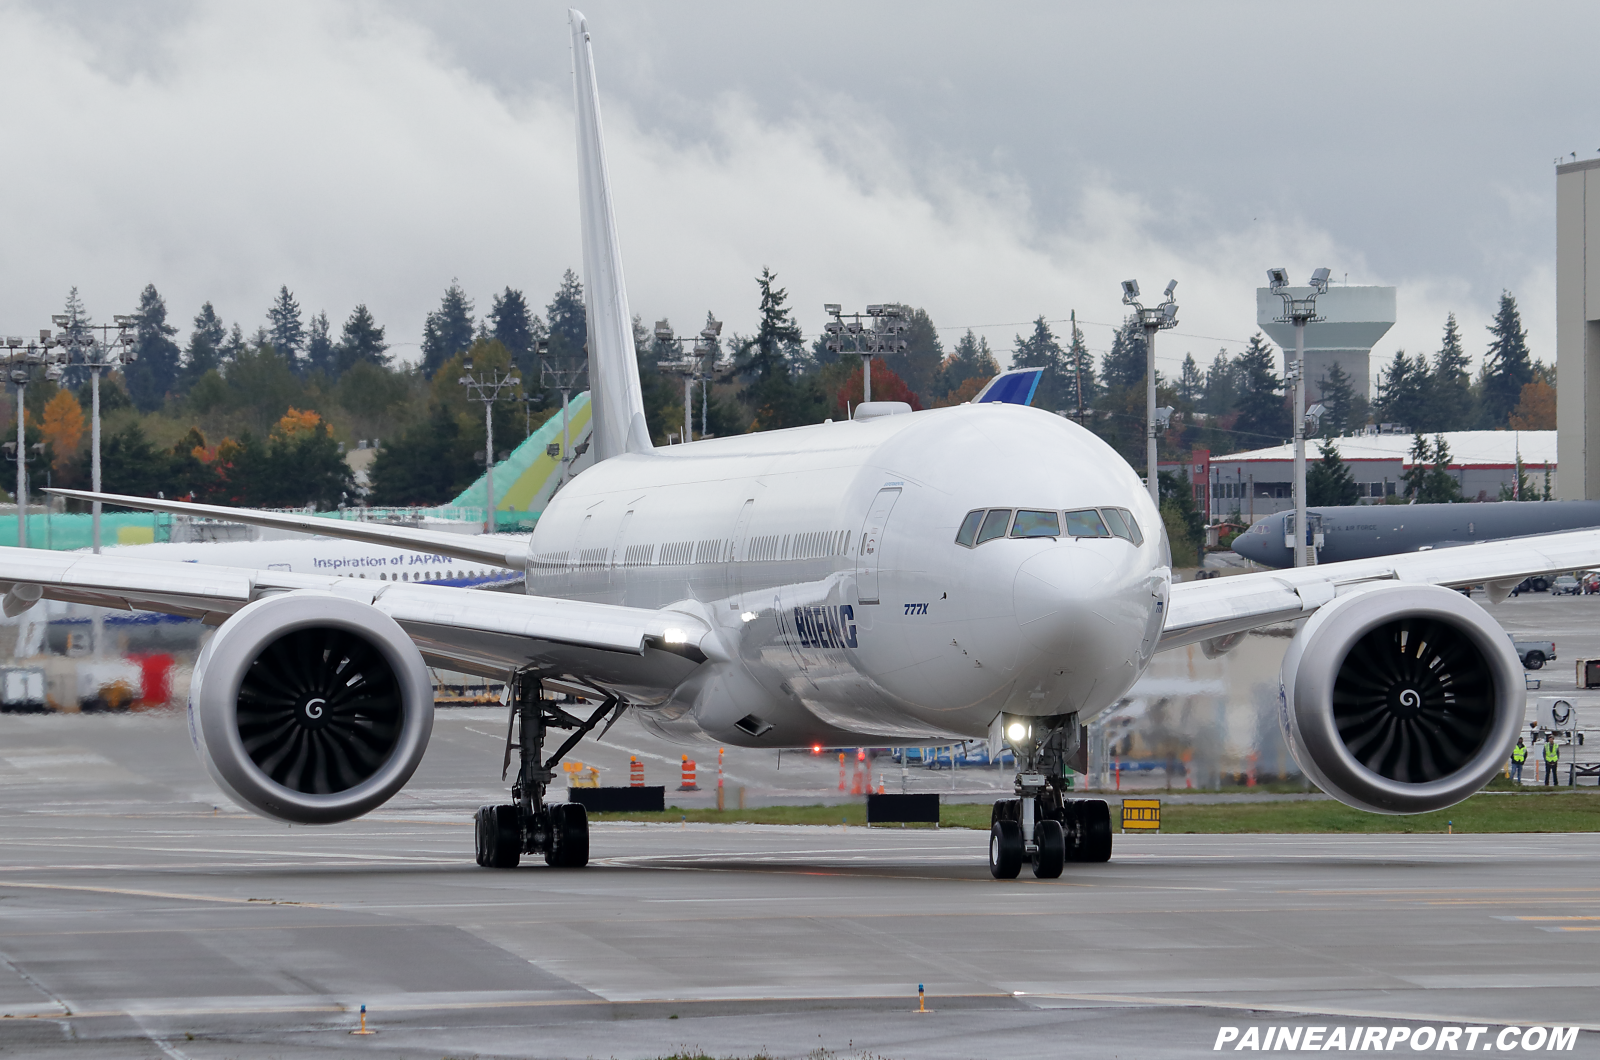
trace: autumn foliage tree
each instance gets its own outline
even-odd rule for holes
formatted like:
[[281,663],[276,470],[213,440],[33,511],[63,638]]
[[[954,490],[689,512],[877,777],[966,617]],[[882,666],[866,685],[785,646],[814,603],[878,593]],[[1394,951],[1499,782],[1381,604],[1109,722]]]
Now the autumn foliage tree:
[[40,427],[41,433],[51,448],[53,469],[59,474],[75,456],[85,431],[85,418],[78,401],[70,391],[60,390],[45,406]]
[[[914,412],[923,408],[920,401],[907,383],[885,365],[880,363],[874,365],[872,376],[872,401],[899,401],[908,403]],[[864,399],[864,372],[858,366],[836,393],[835,405],[840,415],[847,416],[850,407],[860,404]]]

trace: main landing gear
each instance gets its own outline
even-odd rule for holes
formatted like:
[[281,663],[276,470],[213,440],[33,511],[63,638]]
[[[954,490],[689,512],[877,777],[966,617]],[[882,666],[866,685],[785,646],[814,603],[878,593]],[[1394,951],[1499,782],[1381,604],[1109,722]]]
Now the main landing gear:
[[[607,716],[620,714],[621,702],[615,697],[609,698],[586,720],[575,717],[542,698],[542,684],[534,674],[518,673],[513,680],[511,723],[518,736],[519,769],[512,791],[512,804],[481,806],[475,816],[475,843],[477,865],[492,868],[516,868],[523,854],[542,854],[548,866],[570,868],[585,867],[589,856],[588,822],[584,806],[574,803],[546,804],[545,797],[555,766],[577,742]],[[546,732],[552,728],[576,730],[548,760],[541,760]],[[513,728],[508,729],[502,780],[510,765]]]
[[[1065,798],[1062,780],[1064,766],[1071,753],[1067,745],[1080,739],[1076,714],[1069,714],[1057,719],[1033,719],[1027,738],[1011,740],[1022,768],[1015,779],[1017,798],[998,801],[993,805],[989,843],[989,869],[995,879],[1015,879],[1025,861],[1029,862],[1034,876],[1041,879],[1059,878],[1067,862],[1105,862],[1111,856],[1112,836],[1109,809],[1105,801]],[[1031,730],[1049,728],[1037,738]]]

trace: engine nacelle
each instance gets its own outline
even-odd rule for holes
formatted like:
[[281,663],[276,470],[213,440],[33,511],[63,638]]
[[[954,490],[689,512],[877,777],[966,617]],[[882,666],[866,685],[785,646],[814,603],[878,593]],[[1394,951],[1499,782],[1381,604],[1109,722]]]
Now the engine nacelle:
[[1389,584],[1355,592],[1324,605],[1297,632],[1283,661],[1279,717],[1287,744],[1303,771],[1326,792],[1359,810],[1395,814],[1427,812],[1453,805],[1477,791],[1503,766],[1522,724],[1526,697],[1521,666],[1504,631],[1484,609],[1457,592],[1443,587]]
[[432,684],[419,651],[394,620],[368,604],[322,592],[293,592],[252,602],[222,624],[198,658],[189,695],[189,728],[199,756],[216,782],[234,801],[264,816],[301,824],[337,823],[367,813],[393,796],[410,778],[425,751],[433,721]]

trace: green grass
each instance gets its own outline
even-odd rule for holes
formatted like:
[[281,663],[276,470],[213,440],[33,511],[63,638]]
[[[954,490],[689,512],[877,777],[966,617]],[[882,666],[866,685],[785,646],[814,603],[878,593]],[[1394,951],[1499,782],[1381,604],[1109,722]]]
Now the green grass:
[[[1497,780],[1489,790],[1445,811],[1407,816],[1369,814],[1333,801],[1270,802],[1184,805],[1169,803],[1162,808],[1162,831],[1169,833],[1445,833],[1451,826],[1460,833],[1561,832],[1600,831],[1600,792],[1531,788],[1516,790]],[[689,821],[697,823],[849,826],[866,826],[864,803],[836,805],[778,806],[738,810],[671,808],[659,813],[595,813],[591,820],[666,823]],[[945,804],[941,809],[941,826],[988,830],[991,806],[980,804]]]

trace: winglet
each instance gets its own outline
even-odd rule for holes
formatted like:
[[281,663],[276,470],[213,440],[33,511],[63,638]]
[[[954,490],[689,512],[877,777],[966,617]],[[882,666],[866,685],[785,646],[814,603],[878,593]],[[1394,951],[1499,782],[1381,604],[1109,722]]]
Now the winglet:
[[1007,371],[996,376],[972,399],[971,403],[1007,403],[1021,405],[1029,405],[1042,378],[1043,367],[1032,367]]
[[646,424],[632,330],[604,150],[598,93],[586,20],[578,10],[569,10],[576,106],[581,225],[595,462],[628,452],[643,453],[654,451]]

